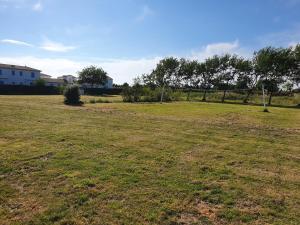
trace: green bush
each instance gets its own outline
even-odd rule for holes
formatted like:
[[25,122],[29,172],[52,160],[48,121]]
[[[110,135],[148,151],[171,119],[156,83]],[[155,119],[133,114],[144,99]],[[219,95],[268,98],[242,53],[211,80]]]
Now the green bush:
[[96,103],[96,100],[95,99],[91,99],[89,102],[89,103],[94,104]]
[[69,86],[65,89],[64,94],[65,100],[64,98],[64,103],[70,105],[79,105],[83,104],[80,100],[80,94],[79,87],[75,85],[71,86]]
[[106,99],[103,99],[99,98],[99,99],[95,101],[98,103],[112,103],[112,102]]
[[121,93],[124,102],[137,102],[141,101],[141,100],[143,93],[143,87],[138,83],[137,83],[132,86],[133,87],[127,86],[126,85],[123,89],[122,94]]
[[[150,87],[143,87],[139,85],[135,85],[132,87],[128,86],[124,88],[122,93],[123,101],[126,102],[160,102],[161,100],[161,95],[162,89],[160,88],[151,89]],[[178,101],[180,100],[182,96],[182,92],[180,91],[174,91],[170,88],[165,88],[163,97],[163,101],[166,102],[174,101]]]

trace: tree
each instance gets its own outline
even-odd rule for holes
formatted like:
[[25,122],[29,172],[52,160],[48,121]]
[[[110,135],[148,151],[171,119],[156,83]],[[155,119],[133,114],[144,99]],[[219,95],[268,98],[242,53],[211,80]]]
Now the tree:
[[222,103],[224,103],[226,95],[227,90],[229,89],[230,85],[234,80],[235,77],[237,73],[237,70],[235,69],[237,62],[237,56],[232,56],[228,54],[219,57],[219,66],[217,72],[217,78],[215,79],[216,83],[215,84],[221,89],[223,89]]
[[80,84],[90,84],[93,88],[94,86],[95,85],[104,85],[107,79],[107,72],[105,72],[102,68],[94,66],[90,66],[85,68],[77,74],[79,75],[78,82]]
[[204,63],[199,63],[197,69],[197,74],[199,74],[201,79],[200,82],[201,86],[204,90],[202,101],[206,101],[206,95],[208,90],[213,86],[214,82],[215,76],[218,72],[219,64],[219,57],[217,56],[216,56],[206,59]]
[[300,44],[297,44],[293,52],[294,60],[294,64],[293,71],[290,78],[293,83],[294,84],[298,86],[299,84],[300,86]]
[[[178,76],[179,64],[180,64],[178,60],[178,59],[171,57],[170,58],[166,58],[162,60],[158,63],[156,67],[148,77],[147,75],[147,80],[153,84],[154,84],[159,87],[161,87],[161,102],[163,102],[165,87],[169,87],[172,82],[173,79]],[[142,78],[145,80],[145,77]]]
[[292,70],[294,62],[293,53],[291,48],[280,48],[266,47],[255,53],[254,61],[255,65],[255,69],[256,73],[260,74],[262,82],[266,88],[269,93],[269,99],[268,104],[271,105],[272,97],[274,93],[279,90],[279,86],[287,80],[291,75],[293,70]]
[[178,77],[182,77],[182,79],[186,87],[189,89],[187,98],[188,102],[190,99],[190,95],[192,88],[197,88],[198,85],[200,81],[198,76],[197,75],[197,70],[198,62],[194,60],[195,61],[184,60],[186,59],[181,59],[180,62],[180,66],[178,74],[179,74]]
[[248,103],[250,96],[253,92],[254,89],[257,85],[257,83],[259,79],[259,74],[255,73],[253,66],[253,64],[251,60],[246,60],[242,58],[239,58],[237,61],[236,68],[238,75],[236,87],[239,89],[247,89],[247,94],[244,100],[243,101],[244,103]]

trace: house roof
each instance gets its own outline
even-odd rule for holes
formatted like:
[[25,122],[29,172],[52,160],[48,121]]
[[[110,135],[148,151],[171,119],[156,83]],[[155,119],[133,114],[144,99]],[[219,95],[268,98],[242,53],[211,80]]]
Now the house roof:
[[40,76],[42,78],[51,78],[51,76],[43,73],[41,73]]
[[63,84],[64,82],[64,80],[60,79],[48,78],[44,78],[42,79],[46,81],[44,82],[51,83],[59,83]]
[[68,77],[70,77],[77,78],[75,76],[71,75],[63,75],[58,78]]
[[0,62],[0,68],[11,69],[22,70],[31,71],[35,71],[39,72],[42,70],[35,69],[30,67],[24,66],[15,65],[7,64],[1,64]]

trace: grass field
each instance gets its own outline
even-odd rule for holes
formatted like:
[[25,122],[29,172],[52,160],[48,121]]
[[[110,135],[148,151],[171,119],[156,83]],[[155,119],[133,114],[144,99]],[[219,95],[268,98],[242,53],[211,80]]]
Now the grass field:
[[[0,224],[204,224],[300,224],[300,109],[271,107],[269,113],[263,113],[261,107],[244,105],[186,102],[159,104],[140,104],[108,103],[86,104],[82,107],[64,106],[62,96],[0,96]],[[109,97],[113,101],[119,101],[120,97]],[[83,99],[88,102],[90,96]]]

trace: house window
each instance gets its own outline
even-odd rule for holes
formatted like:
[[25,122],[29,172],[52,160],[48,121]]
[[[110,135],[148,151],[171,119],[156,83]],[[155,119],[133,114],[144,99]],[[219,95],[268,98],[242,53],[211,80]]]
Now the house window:
[[23,76],[23,71],[20,71],[19,74],[21,76]]
[[2,75],[2,70],[0,68],[0,75]]
[[12,82],[13,85],[15,85],[15,82]]
[[4,81],[0,81],[0,85],[4,85]]
[[31,77],[34,78],[35,77],[35,73],[33,72],[31,72]]
[[12,75],[15,75],[15,71],[13,69],[12,71]]

